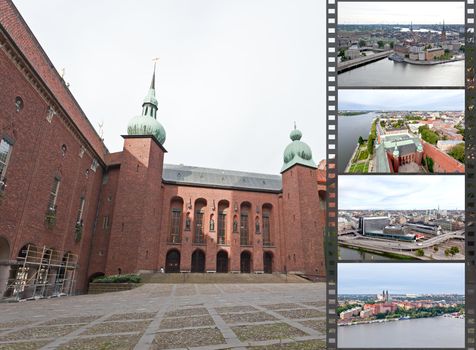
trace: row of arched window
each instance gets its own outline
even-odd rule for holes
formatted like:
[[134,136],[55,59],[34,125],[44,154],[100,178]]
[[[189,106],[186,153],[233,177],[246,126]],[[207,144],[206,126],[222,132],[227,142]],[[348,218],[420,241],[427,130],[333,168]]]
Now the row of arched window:
[[[181,271],[180,264],[181,266],[181,255],[179,250],[175,249],[172,249],[167,252],[166,256],[165,273],[177,273]],[[206,258],[205,253],[202,249],[197,249],[192,253],[191,260],[191,267],[190,271],[193,273],[202,273],[206,272]],[[219,250],[216,255],[216,273],[225,273],[229,272],[230,263],[228,253],[223,250]],[[240,255],[240,273],[252,273],[253,271],[252,253],[248,251],[243,251]],[[272,252],[263,252],[263,269],[264,273],[273,273],[273,256]]]
[[[173,197],[170,203],[170,230],[169,243],[182,243],[182,231],[192,231],[193,244],[202,244],[206,243],[207,232],[216,232],[217,244],[229,244],[230,239],[229,232],[231,227],[232,233],[240,233],[240,245],[246,246],[251,244],[252,240],[252,233],[258,234],[262,234],[262,241],[265,246],[271,246],[272,208],[274,207],[268,203],[259,206],[255,206],[255,213],[252,212],[252,206],[250,202],[242,202],[239,206],[236,202],[232,209],[228,200],[220,200],[217,206],[214,200],[210,207],[206,200],[202,198],[195,200],[194,205],[190,202],[185,204],[181,197]],[[208,213],[208,217],[204,218],[206,213]]]

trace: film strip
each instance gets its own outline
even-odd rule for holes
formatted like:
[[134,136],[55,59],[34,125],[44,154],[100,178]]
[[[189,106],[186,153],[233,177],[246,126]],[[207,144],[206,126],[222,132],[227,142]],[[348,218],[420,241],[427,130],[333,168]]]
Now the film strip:
[[465,66],[465,168],[465,177],[466,195],[465,206],[466,210],[465,215],[465,225],[466,243],[465,247],[466,255],[466,260],[465,279],[466,317],[465,321],[466,349],[472,350],[476,350],[476,319],[475,315],[476,307],[476,275],[475,256],[476,192],[475,169],[476,164],[475,159],[476,155],[475,136],[476,113],[475,108],[476,97],[475,84],[476,77],[475,70],[475,59],[476,55],[475,46],[475,0],[465,0],[465,55],[466,59]]
[[327,90],[326,94],[327,106],[327,169],[326,180],[327,184],[326,225],[326,268],[327,272],[326,293],[327,306],[326,310],[327,318],[327,349],[337,349],[337,317],[336,313],[337,305],[337,261],[338,257],[337,238],[337,125],[337,27],[337,0],[327,0],[327,23],[326,27],[327,33],[327,60],[326,64],[327,72]]
[[[475,127],[476,121],[476,71],[475,62],[476,58],[475,31],[475,0],[463,0],[465,4],[465,128],[465,184],[466,188],[465,209],[465,231],[466,235],[465,246],[465,280],[466,284],[465,293],[466,314],[465,319],[465,349],[476,350],[476,220],[476,143]],[[337,167],[337,116],[338,106],[337,59],[338,48],[337,41],[337,24],[338,4],[340,0],[327,0],[327,96],[327,190],[328,194],[326,228],[327,304],[327,349],[338,349],[337,338],[337,318],[336,311],[338,304],[337,293],[338,289],[337,280],[337,264],[338,258],[337,235],[337,220],[338,216],[337,197],[338,172]],[[366,0],[370,2],[387,0]]]

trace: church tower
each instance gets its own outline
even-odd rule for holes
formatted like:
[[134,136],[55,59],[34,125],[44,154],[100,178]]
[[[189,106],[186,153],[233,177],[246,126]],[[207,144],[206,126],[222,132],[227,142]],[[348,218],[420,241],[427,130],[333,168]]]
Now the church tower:
[[132,118],[127,127],[128,135],[123,135],[124,145],[120,160],[120,168],[118,180],[107,260],[107,269],[106,274],[129,273],[157,270],[159,246],[158,239],[160,226],[162,190],[161,185],[165,150],[163,146],[166,136],[164,128],[157,120],[158,101],[155,95],[155,66],[149,90],[142,104],[142,114]]
[[446,34],[445,23],[443,19],[443,23],[441,35],[441,39],[440,39],[442,43],[446,42],[447,41]]
[[300,273],[323,276],[325,275],[324,251],[324,223],[321,215],[317,215],[321,209],[319,199],[317,176],[317,167],[312,157],[312,152],[309,146],[301,141],[302,133],[295,127],[290,134],[291,142],[284,151],[284,163],[281,169],[283,193],[282,206],[283,228],[282,232],[284,245],[284,250],[282,254],[282,264],[286,267],[286,271],[292,273]]

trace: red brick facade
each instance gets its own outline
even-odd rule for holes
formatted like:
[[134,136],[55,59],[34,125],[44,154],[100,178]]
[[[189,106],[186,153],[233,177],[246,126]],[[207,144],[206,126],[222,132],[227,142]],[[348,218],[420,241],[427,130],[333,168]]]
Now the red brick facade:
[[[163,268],[187,272],[198,269],[210,272],[289,272],[324,275],[325,165],[317,169],[297,164],[282,173],[282,191],[266,191],[171,184],[161,181],[165,149],[152,137],[125,136],[123,152],[110,154],[59,75],[10,0],[0,0],[0,137],[13,145],[5,176],[7,185],[0,195],[0,296],[5,291],[7,279],[16,273],[16,261],[23,247],[30,244],[40,251],[45,246],[55,254],[76,254],[78,258],[74,290],[83,292],[91,275],[157,271]],[[56,202],[55,222],[47,225],[46,218],[53,184],[56,178],[60,181]],[[85,201],[79,237],[76,229],[81,198]],[[203,238],[196,242],[197,215],[203,216],[201,227]],[[246,212],[248,220],[248,238],[244,239],[241,218]],[[180,254],[180,264],[172,266],[166,257]],[[263,220],[269,221],[269,237],[264,237]],[[224,224],[224,238],[218,236],[218,220]],[[179,226],[172,225],[172,210],[179,219]],[[16,103],[18,96],[24,105],[18,110]]]
[[438,149],[434,146],[426,142],[422,141],[423,146],[424,156],[432,158],[434,162],[433,169],[433,173],[465,173],[465,168],[463,163],[461,163],[447,154]]

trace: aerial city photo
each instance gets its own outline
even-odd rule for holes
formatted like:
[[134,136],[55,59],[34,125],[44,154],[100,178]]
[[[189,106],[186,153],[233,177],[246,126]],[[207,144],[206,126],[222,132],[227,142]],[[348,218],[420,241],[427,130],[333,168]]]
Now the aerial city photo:
[[464,113],[464,89],[388,89],[382,90],[358,89],[340,89],[338,97],[338,167],[340,173],[417,173],[421,174],[438,173],[464,173],[465,130]]
[[338,219],[338,231],[339,259],[353,261],[412,260],[464,260],[465,241],[464,182],[464,175],[439,175],[431,176],[411,175],[407,176],[363,175],[349,176],[339,176],[338,191],[339,208]]
[[411,348],[415,349],[434,348],[465,348],[465,326],[464,263],[338,263],[338,348]]
[[464,1],[443,2],[439,1],[429,2],[414,1],[400,2],[396,1],[386,2],[352,2],[338,2],[338,23],[337,44],[338,56],[337,67],[339,87],[376,86],[464,86],[465,49],[464,32]]

